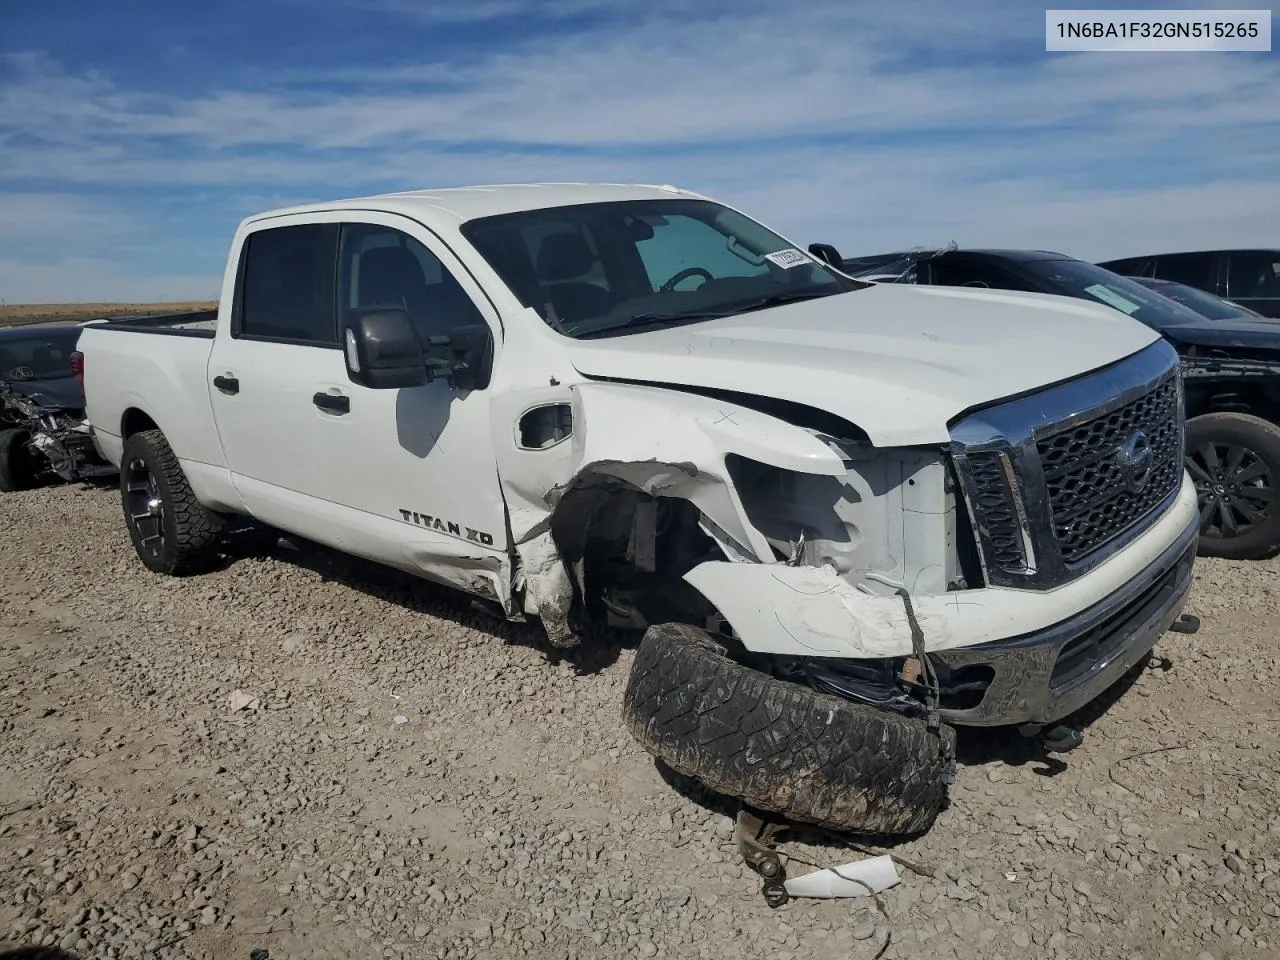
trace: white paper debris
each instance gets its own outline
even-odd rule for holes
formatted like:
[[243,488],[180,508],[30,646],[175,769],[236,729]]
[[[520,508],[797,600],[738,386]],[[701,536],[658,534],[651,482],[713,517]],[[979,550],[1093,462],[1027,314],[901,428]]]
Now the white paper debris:
[[397,715],[393,717],[395,725],[402,725],[408,723],[408,717],[401,715]]
[[787,879],[784,886],[790,896],[820,898],[836,898],[868,896],[896,885],[901,880],[891,856],[883,855]]

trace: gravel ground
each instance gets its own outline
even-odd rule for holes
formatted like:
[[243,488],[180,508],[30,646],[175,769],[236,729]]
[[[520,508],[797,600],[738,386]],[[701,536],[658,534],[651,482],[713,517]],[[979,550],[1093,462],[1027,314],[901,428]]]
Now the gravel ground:
[[[930,878],[903,871],[903,882],[882,897],[887,919],[865,900],[795,901],[772,912],[731,846],[729,807],[667,778],[622,730],[618,707],[632,653],[627,641],[602,641],[570,658],[552,657],[536,636],[493,622],[450,593],[314,549],[286,550],[265,539],[243,544],[223,571],[181,582],[149,574],[131,553],[114,490],[71,486],[0,497],[0,770],[0,949],[49,943],[82,957],[245,958],[264,948],[273,960],[310,957],[876,957],[1155,957],[1192,960],[1280,956],[1280,817],[1276,635],[1280,564],[1201,561],[1190,610],[1204,619],[1198,636],[1167,635],[1153,662],[1090,727],[1081,747],[1054,765],[1032,756],[1015,737],[965,737],[952,803],[928,834],[894,851],[936,873]],[[837,847],[786,845],[787,850],[828,865],[859,856]]]

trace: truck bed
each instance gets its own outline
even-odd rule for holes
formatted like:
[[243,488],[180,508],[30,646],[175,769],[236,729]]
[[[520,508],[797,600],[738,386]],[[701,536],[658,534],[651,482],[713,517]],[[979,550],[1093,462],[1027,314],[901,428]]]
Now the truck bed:
[[77,347],[83,356],[86,409],[107,460],[119,465],[125,422],[137,410],[145,413],[164,432],[178,459],[219,468],[225,466],[208,393],[207,370],[215,332],[216,311],[197,312],[92,322],[84,326]]

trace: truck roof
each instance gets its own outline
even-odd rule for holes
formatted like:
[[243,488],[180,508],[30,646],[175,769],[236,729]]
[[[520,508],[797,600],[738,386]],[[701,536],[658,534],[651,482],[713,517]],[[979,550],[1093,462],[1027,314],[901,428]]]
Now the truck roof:
[[443,214],[461,222],[492,215],[559,206],[614,201],[654,199],[669,199],[675,196],[701,199],[700,195],[669,185],[597,183],[525,183],[469,186],[408,191],[290,206],[255,214],[243,221],[248,224],[280,216],[345,209],[373,210],[417,216],[429,211],[435,218]]

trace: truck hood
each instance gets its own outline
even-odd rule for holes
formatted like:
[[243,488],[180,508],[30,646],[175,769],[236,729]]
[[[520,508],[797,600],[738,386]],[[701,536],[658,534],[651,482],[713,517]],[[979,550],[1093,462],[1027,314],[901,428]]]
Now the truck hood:
[[948,442],[948,423],[965,410],[1068,380],[1130,356],[1159,339],[1154,331],[1110,308],[1067,297],[985,290],[879,284],[856,291],[735,316],[590,340],[575,340],[567,349],[574,368],[585,377],[734,391],[802,404],[838,415],[860,427],[876,446],[900,446]]

